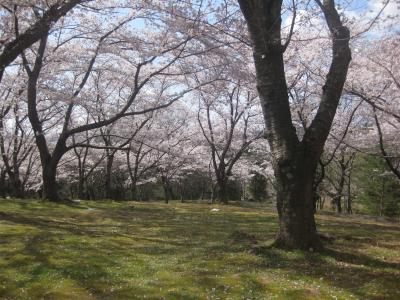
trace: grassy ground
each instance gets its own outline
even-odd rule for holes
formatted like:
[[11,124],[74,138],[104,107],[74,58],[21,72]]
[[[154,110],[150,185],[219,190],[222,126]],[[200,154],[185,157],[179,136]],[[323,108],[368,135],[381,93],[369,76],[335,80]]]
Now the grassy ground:
[[332,216],[318,216],[319,230],[337,237],[323,254],[284,251],[262,247],[272,242],[277,228],[277,215],[264,209],[229,206],[220,206],[220,212],[211,212],[211,206],[204,204],[181,204],[93,202],[83,202],[75,207],[30,201],[0,200],[0,299],[400,299],[400,225],[353,219],[339,218]]

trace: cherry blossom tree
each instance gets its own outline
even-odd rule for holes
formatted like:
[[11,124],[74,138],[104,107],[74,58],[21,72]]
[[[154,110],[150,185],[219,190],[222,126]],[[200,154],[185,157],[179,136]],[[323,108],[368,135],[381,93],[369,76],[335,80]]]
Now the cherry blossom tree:
[[262,129],[255,127],[253,120],[261,113],[255,109],[257,97],[250,89],[240,83],[230,83],[225,80],[215,84],[212,88],[209,86],[207,91],[200,90],[199,95],[199,108],[197,118],[201,131],[210,150],[211,160],[215,175],[218,188],[218,199],[223,203],[228,203],[227,192],[227,185],[229,178],[232,174],[235,165],[254,140],[262,136]]
[[[134,139],[130,141],[129,145],[126,152],[126,163],[129,176],[131,193],[134,200],[140,198],[139,188],[141,184],[151,181],[155,183],[160,175],[167,192],[165,196],[170,196],[170,187],[169,182],[175,174],[164,175],[171,169],[172,163],[179,152],[175,150],[183,142],[188,140],[184,131],[186,120],[186,115],[184,111],[177,109],[175,105],[165,110],[154,113],[151,119],[143,126]],[[160,174],[155,173],[157,169]],[[166,197],[167,200],[172,197]]]
[[2,104],[0,110],[0,151],[5,173],[8,177],[11,187],[11,194],[15,197],[23,197],[25,189],[35,167],[36,157],[34,142],[33,133],[27,121],[26,109],[25,104],[22,100],[23,96],[23,90],[20,84],[17,82],[7,84],[4,80],[3,82],[9,88],[4,88],[1,97]]
[[[170,31],[169,27],[160,25],[161,17],[156,20],[146,18],[153,30],[150,35],[146,29],[136,30],[136,35],[132,31],[134,21],[146,17],[149,12],[143,6],[137,7],[133,6],[127,16],[117,16],[115,22],[107,22],[105,28],[101,28],[96,10],[90,15],[89,24],[94,27],[92,31],[81,33],[72,33],[60,28],[56,42],[52,32],[40,40],[36,53],[22,54],[23,62],[28,78],[28,116],[35,134],[36,142],[40,154],[43,171],[43,199],[58,200],[55,181],[58,164],[64,154],[76,146],[70,142],[72,135],[110,125],[124,117],[143,114],[169,106],[194,88],[184,88],[179,80],[180,68],[175,68],[192,54],[188,45],[193,37],[189,34],[185,36]],[[61,123],[54,123],[44,127],[45,121],[39,112],[44,109],[55,111],[52,120],[58,118]],[[57,127],[58,132],[51,148],[46,137],[46,130],[54,135]],[[82,113],[92,115],[93,122],[86,124],[81,122]],[[86,50],[77,39],[78,34],[80,39],[88,41]],[[61,52],[66,56],[62,58],[66,65],[59,65]],[[64,78],[62,87],[58,87],[59,78]],[[76,65],[77,57],[84,62]],[[51,90],[48,88],[49,82],[53,82]],[[71,52],[64,50],[69,46]]]
[[266,133],[274,160],[274,169],[278,188],[277,198],[280,227],[277,240],[277,245],[293,248],[310,249],[321,249],[322,245],[315,226],[312,190],[316,169],[332,124],[346,78],[348,68],[351,58],[351,52],[349,46],[350,34],[348,28],[344,26],[333,0],[315,1],[321,11],[328,26],[332,42],[332,61],[323,86],[319,108],[311,124],[305,132],[302,140],[298,139],[291,117],[283,57],[291,34],[283,44],[281,24],[282,1],[239,1],[240,7],[246,20],[253,45],[253,52],[257,76],[257,86],[263,108],[266,125]]
[[[91,141],[97,133],[95,130],[90,136],[88,131],[81,134],[84,134],[84,138],[79,141],[80,147],[74,147],[73,149],[74,161],[77,163],[70,167],[74,170],[78,171],[72,172],[71,177],[73,177],[73,172],[77,178],[78,187],[77,188],[77,195],[79,199],[89,199],[90,197],[88,190],[87,180],[99,166],[104,160],[106,155],[104,149],[94,149],[89,146]],[[73,143],[77,144],[76,140],[78,137],[73,136]]]
[[351,95],[360,100],[369,108],[366,114],[367,119],[369,115],[369,122],[367,122],[372,130],[368,130],[365,134],[359,137],[364,141],[359,141],[358,145],[365,145],[361,148],[370,153],[380,154],[393,174],[400,179],[399,154],[399,145],[397,141],[397,133],[400,120],[400,114],[399,110],[400,100],[400,58],[399,60],[400,40],[398,34],[388,35],[372,41],[362,41],[357,45],[360,47],[356,54],[354,63],[352,66],[349,80],[346,87],[347,92]]

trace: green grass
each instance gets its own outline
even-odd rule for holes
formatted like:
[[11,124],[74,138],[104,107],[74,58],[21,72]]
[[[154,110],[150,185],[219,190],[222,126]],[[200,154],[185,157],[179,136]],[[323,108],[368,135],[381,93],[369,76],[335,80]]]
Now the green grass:
[[[277,227],[277,218],[275,214],[261,207],[214,206],[203,204],[171,204],[124,202],[84,202],[75,206],[70,206],[32,201],[0,200],[0,299],[400,299],[400,225],[374,222],[369,220],[339,218],[332,216],[318,216],[319,231],[336,236],[335,240],[323,254],[285,251],[263,247],[272,243]],[[210,212],[212,207],[220,207],[220,212]]]

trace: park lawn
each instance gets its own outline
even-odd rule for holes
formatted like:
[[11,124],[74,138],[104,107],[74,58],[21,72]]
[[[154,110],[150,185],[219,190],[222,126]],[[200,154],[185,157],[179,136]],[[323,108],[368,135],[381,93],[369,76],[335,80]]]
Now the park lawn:
[[[370,220],[329,216],[318,216],[318,224],[320,232],[336,237],[323,254],[279,250],[267,247],[272,243],[277,227],[277,215],[266,208],[258,207],[223,206],[202,204],[115,202],[108,201],[94,202],[81,202],[75,206],[24,200],[0,200],[0,299],[400,299],[400,226],[396,224],[375,222]],[[212,207],[221,210],[211,213]]]

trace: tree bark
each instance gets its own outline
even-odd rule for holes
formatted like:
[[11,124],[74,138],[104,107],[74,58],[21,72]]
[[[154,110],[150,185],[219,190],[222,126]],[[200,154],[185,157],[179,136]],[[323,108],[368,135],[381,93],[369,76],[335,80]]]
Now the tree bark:
[[[182,178],[180,178],[178,182],[179,195],[181,203],[184,203],[184,190]],[[193,200],[193,199],[194,198],[190,199]]]
[[167,176],[162,175],[161,178],[164,190],[165,196],[165,203],[168,204],[170,200],[172,200],[174,197],[171,185]]
[[87,199],[87,193],[85,191],[85,182],[84,178],[80,176],[78,183],[78,198],[81,199]]
[[222,203],[224,204],[228,204],[227,187],[227,180],[225,179],[219,179],[217,180],[218,186],[218,200]]
[[131,194],[132,200],[137,201],[138,201],[137,190],[137,184],[136,182],[132,182],[131,185]]
[[2,169],[1,168],[0,175],[0,196],[3,198],[5,198],[6,194],[6,171]]
[[[131,195],[133,200],[137,201],[137,190],[138,174],[138,170],[140,159],[140,154],[142,147],[143,143],[139,146],[137,154],[135,156],[135,165],[133,169],[131,165],[130,154],[130,150],[128,150],[126,154],[128,171],[131,181]],[[130,146],[131,148],[131,143]]]
[[62,157],[67,151],[66,143],[66,139],[62,136],[57,143],[51,155],[48,151],[44,151],[39,147],[40,157],[41,155],[43,185],[42,199],[51,201],[58,202],[62,200],[59,196],[58,191],[56,178],[58,165]]
[[384,208],[385,192],[385,186],[386,182],[384,177],[382,175],[382,181],[381,194],[379,208],[379,216],[381,216],[382,217],[384,213]]
[[111,179],[112,175],[112,169],[114,158],[114,154],[109,154],[111,155],[107,155],[106,164],[106,169],[105,188],[105,198],[108,199],[114,199],[115,197],[113,192]]
[[42,189],[42,199],[44,200],[48,200],[56,202],[60,200],[58,193],[56,179],[56,166],[52,165],[49,161],[49,163],[43,166],[42,169],[43,186]]
[[322,198],[320,194],[320,187],[325,177],[325,166],[326,166],[320,159],[318,165],[320,168],[320,172],[316,172],[319,173],[315,176],[313,186],[313,197],[314,209],[314,213],[316,213],[318,209],[322,210],[323,207],[322,202]]
[[314,208],[313,185],[317,161],[310,156],[305,156],[300,153],[296,155],[298,159],[290,161],[290,171],[287,171],[288,166],[281,168],[278,165],[275,169],[277,192],[277,204],[279,219],[279,229],[276,240],[275,245],[279,247],[288,248],[296,248],[306,250],[319,250],[323,248],[317,232],[314,214]]
[[166,177],[162,175],[161,178],[162,183],[164,191],[165,203],[168,204],[170,199],[169,198],[169,192],[168,190],[167,181]]
[[347,197],[346,210],[347,214],[351,214],[353,213],[352,208],[352,196],[351,189],[352,171],[352,166],[351,166],[348,174],[347,191]]
[[336,207],[336,209],[338,213],[342,213],[342,200],[345,184],[345,180],[346,174],[347,164],[344,163],[344,155],[342,152],[342,157],[340,163],[340,177],[338,185],[337,194],[335,201]]
[[19,177],[19,174],[12,174],[12,176],[9,176],[10,181],[12,188],[12,196],[16,197],[17,198],[23,198],[24,196],[24,192],[22,183]]

